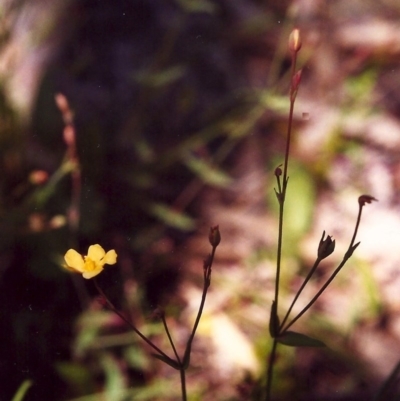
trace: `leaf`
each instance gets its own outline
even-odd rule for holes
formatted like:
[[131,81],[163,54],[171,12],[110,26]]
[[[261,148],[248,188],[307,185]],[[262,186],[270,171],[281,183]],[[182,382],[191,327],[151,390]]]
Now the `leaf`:
[[157,72],[147,72],[147,71],[139,73],[134,78],[143,85],[155,88],[166,86],[178,80],[184,75],[185,69],[183,66],[176,65],[165,69],[161,71]]
[[278,337],[277,336],[279,331],[280,321],[279,323],[279,318],[277,314],[277,308],[275,300],[272,303],[270,316],[269,327],[269,331],[272,338]]
[[296,347],[326,347],[326,345],[321,341],[310,337],[304,334],[299,333],[290,331],[288,331],[276,338],[278,342],[284,345]]
[[25,380],[20,386],[12,399],[12,401],[22,401],[25,396],[26,393],[33,383],[31,380]]
[[180,364],[176,361],[166,356],[159,354],[152,353],[151,355],[155,358],[160,360],[173,368],[177,370],[180,370],[181,368]]
[[100,362],[102,366],[105,376],[105,391],[106,395],[105,399],[116,401],[122,401],[124,398],[124,390],[126,390],[126,384],[124,378],[124,374],[122,369],[120,365],[114,357],[107,353],[105,353],[101,358]]
[[360,244],[362,242],[359,242],[357,243],[351,247],[350,248],[346,254],[346,257],[349,258],[351,257],[356,249]]
[[224,188],[232,183],[232,178],[224,172],[209,163],[206,160],[188,155],[184,159],[185,165],[194,173],[206,183],[214,186]]
[[154,216],[158,218],[166,224],[172,227],[177,228],[183,230],[189,231],[195,228],[195,223],[193,219],[187,215],[181,212],[177,211],[173,209],[167,205],[159,203],[155,203],[149,206],[149,212]]

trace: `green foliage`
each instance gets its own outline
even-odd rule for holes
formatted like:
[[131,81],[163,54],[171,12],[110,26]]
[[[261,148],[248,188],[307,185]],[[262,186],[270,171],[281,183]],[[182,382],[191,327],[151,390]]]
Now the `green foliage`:
[[193,219],[186,215],[182,212],[177,211],[165,204],[158,203],[150,205],[148,209],[150,213],[158,218],[162,221],[168,226],[180,229],[186,231],[192,230],[195,226]]
[[227,188],[232,182],[232,178],[227,174],[221,170],[212,165],[208,162],[199,158],[188,155],[183,159],[187,167],[206,184],[217,187],[223,188]]
[[[236,184],[228,166],[250,134],[255,135],[261,117],[270,143],[261,139],[263,157],[270,160],[284,137],[273,133],[281,130],[290,102],[278,87],[284,81],[287,87],[286,55],[279,50],[271,66],[270,82],[277,80],[277,87],[255,90],[237,78],[243,73],[243,64],[230,64],[227,53],[240,60],[248,43],[254,44],[255,53],[269,52],[267,41],[279,42],[278,36],[268,36],[265,26],[276,25],[277,17],[263,9],[260,13],[255,1],[241,20],[232,19],[230,5],[206,0],[180,0],[171,3],[172,24],[168,14],[156,43],[147,43],[142,33],[139,42],[146,50],[142,61],[136,56],[130,73],[116,74],[119,87],[126,84],[120,75],[126,75],[129,81],[122,94],[134,93],[128,114],[119,111],[111,90],[104,95],[96,81],[101,107],[99,115],[90,108],[90,102],[75,100],[78,127],[75,133],[77,153],[74,157],[62,137],[62,123],[54,108],[54,83],[48,75],[38,96],[37,109],[43,120],[33,123],[34,142],[25,142],[19,134],[15,113],[9,105],[1,83],[0,92],[0,149],[2,166],[0,209],[3,288],[3,304],[12,303],[4,326],[12,332],[10,344],[18,350],[16,358],[21,358],[20,346],[36,351],[57,373],[78,401],[175,400],[182,397],[177,375],[186,369],[194,375],[189,379],[191,400],[204,399],[210,394],[207,384],[219,380],[207,372],[199,373],[200,368],[210,362],[192,344],[211,279],[211,259],[200,245],[196,253],[197,270],[190,267],[171,285],[187,248],[177,249],[198,226],[197,210],[202,209],[211,215],[200,194],[204,188],[222,191],[221,198],[232,198]],[[267,339],[266,308],[272,298],[270,264],[277,254],[264,246],[264,239],[257,238],[254,264],[266,259],[269,263],[262,273],[248,270],[243,274],[225,266],[236,262],[236,249],[246,244],[253,220],[245,218],[235,226],[240,233],[240,241],[232,244],[228,233],[219,274],[240,282],[240,286],[215,290],[212,308],[240,308],[246,305],[244,323],[256,316],[252,325],[243,324],[245,334],[257,347],[263,363],[272,342],[280,348],[272,389],[277,396],[296,394],[295,351],[289,347],[326,347],[323,342],[303,334],[285,330],[280,316],[287,305],[286,301],[303,277],[296,275],[299,268],[304,268],[300,253],[304,237],[311,231],[317,200],[318,180],[324,181],[333,159],[339,152],[358,164],[360,144],[343,138],[342,127],[339,123],[322,147],[323,157],[317,162],[300,161],[291,155],[288,181],[283,181],[285,205],[283,224],[282,256],[277,275],[281,279],[280,302],[273,299]],[[71,246],[81,249],[103,239],[122,250],[118,268],[108,271],[103,283],[121,309],[119,315],[103,311],[93,300],[93,284],[71,279],[61,269],[64,252]],[[348,115],[356,109],[362,117],[374,111],[365,95],[373,92],[379,71],[373,66],[360,74],[346,79],[344,113]],[[357,259],[355,268],[365,293],[347,312],[353,326],[360,315],[376,319],[383,307],[376,282],[368,265]],[[178,338],[176,351],[171,337],[168,343],[161,323],[151,324],[142,304],[150,309],[171,299],[175,306],[166,305],[167,312],[175,307],[173,333]],[[205,284],[197,319],[188,341],[187,337],[191,311],[180,317],[185,292],[191,289],[186,280]],[[309,321],[307,331],[322,337],[341,333],[320,310]],[[40,185],[30,182],[31,161],[23,161],[25,146],[31,152],[44,149],[43,156],[34,155],[34,163],[45,166],[50,178]],[[104,64],[100,56],[92,53],[66,67],[82,81],[92,74],[90,63]],[[143,329],[143,336],[166,349],[174,358],[143,349],[132,327]],[[312,279],[312,290],[330,275],[329,262]],[[268,188],[268,204],[278,217],[280,212],[279,198]],[[73,360],[54,361],[51,355],[67,355],[73,336]],[[32,382],[22,384],[12,401],[22,401]],[[164,377],[159,365],[176,377],[176,382]],[[51,225],[54,217],[64,219],[64,227]],[[278,229],[265,227],[271,242]],[[40,332],[45,334],[35,343],[27,343]],[[109,108],[115,120],[102,119]],[[12,288],[15,283],[27,290],[26,294]],[[216,66],[216,75],[209,73],[209,65]],[[0,43],[6,43],[8,36],[1,33]],[[76,42],[72,48],[91,48]],[[215,393],[210,396],[219,400],[226,396]],[[268,171],[273,171],[277,164],[269,162]],[[165,260],[170,257],[174,266],[170,269]],[[236,21],[230,26],[222,25],[225,20]],[[353,243],[348,252],[348,257],[357,246]],[[240,379],[230,378],[232,387]],[[142,381],[132,378],[137,371]],[[244,212],[254,217],[254,209]],[[208,24],[197,26],[204,19]],[[34,289],[40,294],[35,300]]]
[[24,398],[29,389],[33,384],[34,383],[30,380],[25,380],[20,386],[17,391],[13,397],[11,401],[23,401]]
[[297,347],[324,347],[326,346],[322,341],[315,339],[303,334],[291,331],[288,331],[283,334],[276,337],[278,343],[288,346]]

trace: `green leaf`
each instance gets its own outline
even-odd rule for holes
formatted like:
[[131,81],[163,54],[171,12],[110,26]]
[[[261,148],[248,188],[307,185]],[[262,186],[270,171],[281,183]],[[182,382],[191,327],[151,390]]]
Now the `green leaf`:
[[92,391],[95,387],[89,368],[82,365],[77,362],[58,362],[55,364],[55,368],[59,376],[72,388],[78,393],[82,392],[83,393],[90,391]]
[[176,361],[166,356],[159,354],[152,353],[151,355],[157,359],[158,359],[175,369],[178,370],[182,369],[181,368],[180,364]]
[[279,318],[277,314],[277,308],[275,300],[272,303],[270,316],[269,327],[269,331],[272,338],[278,337],[277,336],[279,331],[280,321],[279,323]]
[[33,382],[30,380],[25,380],[20,386],[12,399],[12,401],[22,401],[29,388],[32,386]]
[[278,342],[284,345],[296,347],[326,347],[326,345],[321,341],[310,337],[304,334],[299,333],[290,331],[288,331],[276,338]]
[[74,352],[76,356],[81,357],[91,348],[96,341],[97,338],[101,329],[102,328],[109,323],[112,318],[111,312],[105,311],[99,311],[95,312],[91,311],[81,315],[78,322],[78,325],[80,329],[75,341],[74,348]]
[[153,88],[162,87],[172,83],[182,77],[186,69],[182,66],[176,65],[178,66],[173,66],[165,69],[158,72],[150,72],[144,71],[140,73],[135,76],[136,80],[142,84]]
[[126,386],[123,372],[119,364],[115,358],[107,353],[102,356],[101,361],[102,366],[105,374],[105,391],[106,395],[105,399],[116,401],[122,401],[124,398],[124,390],[126,390]]
[[149,206],[149,213],[158,218],[166,224],[172,227],[174,227],[182,230],[189,231],[195,228],[195,224],[194,220],[190,217],[181,212],[177,211],[173,209],[167,205],[159,203],[155,203]]
[[209,163],[205,160],[190,155],[186,155],[184,159],[185,165],[203,181],[208,184],[214,186],[224,188],[232,183],[232,178],[224,172]]

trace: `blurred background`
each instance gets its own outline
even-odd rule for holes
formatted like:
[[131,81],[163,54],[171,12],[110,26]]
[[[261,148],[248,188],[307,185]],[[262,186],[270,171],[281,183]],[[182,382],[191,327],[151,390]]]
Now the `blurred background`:
[[[86,255],[88,246],[96,243],[118,252],[118,264],[105,269],[98,281],[111,300],[163,349],[170,349],[161,324],[152,317],[157,306],[163,308],[178,348],[182,353],[200,302],[204,259],[211,250],[207,239],[209,226],[219,224],[222,236],[203,317],[194,344],[187,385],[191,400],[257,400],[264,381],[269,342],[268,321],[274,286],[277,221],[274,169],[282,162],[287,125],[290,58],[286,42],[293,27],[300,27],[303,45],[298,58],[304,75],[296,102],[286,212],[281,306],[286,308],[314,260],[323,229],[337,240],[335,253],[322,264],[315,279],[300,298],[298,310],[307,303],[341,259],[350,242],[358,209],[357,196],[368,193],[380,201],[364,208],[357,251],[329,289],[294,329],[325,341],[327,350],[279,348],[274,393],[281,400],[369,400],[400,359],[400,6],[397,0],[309,0],[287,1],[234,0],[0,0],[0,360],[0,400],[10,400],[24,379],[34,381],[25,399],[63,401],[180,400],[178,373],[151,356],[151,352],[118,317],[101,307],[93,283],[62,270],[63,254],[71,247]],[[82,186],[75,218],[79,219],[78,229],[70,224],[74,195],[62,117],[53,97],[63,92],[73,109]]]

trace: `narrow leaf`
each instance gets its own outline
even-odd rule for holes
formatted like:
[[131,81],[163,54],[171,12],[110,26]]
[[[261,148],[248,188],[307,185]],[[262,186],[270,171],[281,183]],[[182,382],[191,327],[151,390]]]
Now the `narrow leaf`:
[[22,401],[25,396],[26,393],[33,383],[31,380],[25,380],[20,386],[12,399],[12,401]]
[[304,334],[299,333],[290,331],[288,331],[277,337],[278,342],[284,345],[296,347],[326,347],[326,345],[321,341],[310,337]]
[[195,223],[193,219],[189,216],[183,213],[173,209],[166,204],[158,203],[154,203],[149,206],[149,211],[152,215],[156,217],[171,227],[177,228],[185,231],[189,231],[195,228]]
[[206,183],[213,186],[218,187],[224,188],[232,183],[232,179],[228,174],[217,168],[205,160],[198,157],[195,157],[190,155],[186,155],[184,159],[185,164],[189,169]]
[[172,83],[180,79],[184,75],[185,69],[183,66],[178,65],[156,72],[152,72],[144,71],[139,73],[134,76],[135,80],[144,85],[155,88],[163,87]]
[[269,327],[269,331],[272,338],[274,338],[278,336],[280,323],[279,318],[277,314],[277,308],[275,300],[272,303],[270,316]]
[[355,244],[351,247],[349,249],[346,253],[345,255],[347,259],[351,257],[358,246],[359,246],[361,242],[359,242]]

